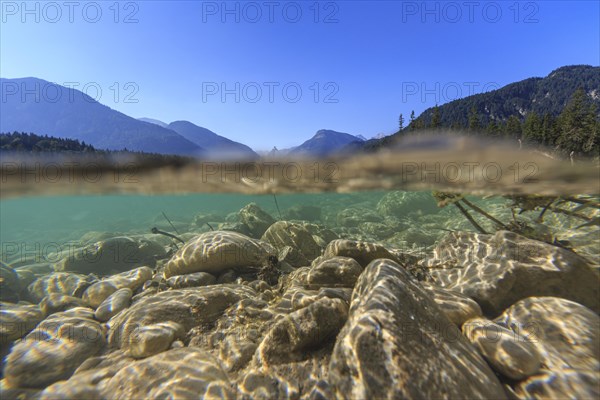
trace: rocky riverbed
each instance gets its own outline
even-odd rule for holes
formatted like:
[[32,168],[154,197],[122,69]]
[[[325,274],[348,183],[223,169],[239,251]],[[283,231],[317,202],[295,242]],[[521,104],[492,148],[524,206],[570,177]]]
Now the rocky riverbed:
[[[600,239],[596,227],[584,228],[571,235],[570,246],[561,246],[483,224],[488,233],[479,233],[457,212],[438,208],[430,195],[422,193],[391,192],[377,199],[344,204],[296,205],[273,214],[252,203],[231,214],[205,213],[169,222],[148,221],[162,231],[177,232],[178,240],[158,233],[82,231],[75,247],[59,249],[42,261],[14,257],[2,261],[0,287],[0,348],[2,359],[1,399],[137,399],[160,398],[303,399],[461,399],[600,398],[600,278],[598,267]],[[548,216],[542,236],[573,231],[563,216]],[[498,218],[508,218],[510,211],[502,201],[489,205]]]

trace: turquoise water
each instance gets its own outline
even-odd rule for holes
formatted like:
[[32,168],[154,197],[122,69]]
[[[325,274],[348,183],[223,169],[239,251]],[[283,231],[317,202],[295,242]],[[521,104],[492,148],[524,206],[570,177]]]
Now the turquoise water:
[[[32,247],[39,244],[74,241],[78,240],[83,234],[92,231],[126,234],[148,234],[153,226],[158,226],[167,230],[174,231],[162,213],[176,226],[180,226],[179,231],[186,231],[181,226],[191,224],[197,214],[216,214],[224,218],[231,213],[236,213],[249,203],[255,203],[276,219],[280,219],[273,195],[207,194],[188,194],[186,195],[112,195],[90,196],[45,196],[10,199],[0,201],[0,234],[4,252],[7,246],[17,243],[21,246]],[[277,200],[280,211],[284,212],[294,205],[312,205],[321,207],[333,213],[334,209],[380,198],[384,192],[368,192],[356,194],[300,194],[278,195]]]
[[[67,242],[77,246],[90,240],[83,235],[126,236],[148,236],[153,227],[178,235],[194,235],[213,229],[232,229],[239,220],[238,212],[250,203],[256,204],[276,221],[295,219],[288,214],[290,209],[305,206],[317,207],[320,214],[316,219],[301,221],[332,230],[338,237],[373,241],[405,251],[413,249],[430,250],[441,237],[450,231],[478,231],[454,205],[438,208],[430,191],[406,192],[409,200],[413,194],[418,199],[409,202],[397,212],[383,213],[380,205],[391,191],[367,191],[347,194],[335,193],[258,195],[203,193],[179,195],[111,195],[89,196],[42,196],[7,199],[0,202],[0,231],[2,246],[2,260],[16,266],[33,262],[45,262],[49,253]],[[468,196],[469,200],[494,217],[507,224],[516,218],[533,226],[537,230],[549,234],[545,237],[550,242],[554,237],[563,240],[573,239],[594,259],[593,243],[600,244],[600,235],[594,225],[577,229],[585,220],[550,211],[545,213],[543,223],[535,222],[543,207],[518,214],[519,209],[512,206],[511,200],[501,196],[480,197]],[[475,221],[490,234],[499,228],[485,217],[470,209]],[[582,211],[589,219],[598,214],[597,210],[591,208]],[[211,225],[194,223],[196,216],[205,216]],[[574,209],[578,204],[566,203],[560,207]]]
[[[284,389],[313,379],[313,365],[335,372],[335,348],[356,341],[345,336],[345,326],[360,321],[378,321],[347,330],[363,337],[378,338],[377,346],[403,346],[401,327],[414,325],[415,314],[436,312],[443,324],[448,318],[495,317],[523,297],[554,295],[540,302],[550,302],[548,319],[564,325],[565,337],[574,347],[593,341],[577,330],[580,325],[592,325],[564,305],[578,306],[588,313],[597,302],[592,294],[600,265],[600,205],[596,165],[580,176],[561,166],[549,165],[536,181],[514,179],[513,161],[506,157],[505,180],[473,179],[460,183],[474,190],[460,190],[451,179],[439,180],[439,175],[411,173],[414,186],[428,186],[423,190],[402,190],[407,182],[399,171],[396,156],[381,164],[376,158],[339,164],[339,180],[244,180],[242,176],[205,182],[198,169],[149,171],[134,185],[109,179],[98,185],[58,184],[49,180],[41,185],[26,184],[14,173],[0,199],[1,322],[2,398],[18,398],[19,393],[59,390],[62,398],[86,398],[88,385],[76,381],[83,376],[101,376],[103,371],[74,371],[93,355],[117,363],[120,357],[146,357],[104,367],[108,372],[92,393],[100,393],[112,374],[124,372],[125,379],[95,397],[112,398],[114,387],[137,390],[142,382],[160,389],[166,375],[179,370],[186,379],[171,378],[173,393],[195,384],[198,376],[214,384],[214,377],[194,370],[182,355],[206,349],[225,365],[241,362],[242,368],[227,375],[240,391],[250,392],[255,383],[254,361],[266,354],[262,349],[278,339],[279,322],[307,316],[319,304],[338,304],[323,319],[305,324],[320,329],[301,334],[307,345],[296,351],[309,359],[266,366],[267,380]],[[436,349],[433,355],[420,350],[400,362],[384,359],[379,364],[407,370],[411,380],[421,380],[419,369],[428,359],[412,366],[410,359],[451,355],[450,371],[466,360]],[[70,343],[51,331],[62,320],[89,328],[97,340]],[[140,350],[133,346],[145,332],[158,332],[169,341],[165,350]],[[371,295],[364,320],[359,307],[349,308],[356,291],[371,287],[383,292]],[[535,385],[551,385],[554,380],[540,373],[531,377]],[[504,292],[506,282],[520,274],[527,281]],[[587,393],[588,386],[577,381],[569,385],[569,393]],[[437,308],[411,302],[410,288]],[[433,332],[442,325],[421,325],[422,317],[413,332]],[[64,375],[59,368],[70,356],[80,357]],[[491,379],[496,377],[482,359],[472,374],[487,370]],[[322,330],[335,321],[332,336],[323,342]],[[591,365],[596,357],[575,351],[576,357]],[[284,361],[293,345],[286,342],[279,346]],[[223,310],[220,305],[227,297],[243,296]],[[457,344],[441,336],[434,341],[450,347]],[[372,352],[363,354],[356,343],[363,362],[371,362]],[[260,266],[254,265],[252,249],[259,252]],[[168,328],[185,332],[177,341]],[[140,318],[140,329],[125,331],[137,323],[129,318]],[[168,364],[159,364],[152,357],[168,357]],[[452,321],[455,336],[463,321]],[[238,246],[215,252],[222,244]],[[304,326],[305,320],[300,319],[289,326]],[[435,163],[419,167],[427,173]],[[434,373],[447,377],[449,368]],[[404,284],[387,287],[395,279]],[[506,351],[501,341],[494,349]],[[63,388],[58,380],[70,378]],[[152,374],[141,368],[151,364]],[[378,314],[369,317],[369,306]],[[121,343],[115,338],[131,335]],[[380,259],[365,263],[367,256]],[[154,397],[126,395],[122,398]],[[551,325],[543,330],[557,332]],[[268,398],[285,398],[271,393]],[[330,279],[321,285],[318,279]]]

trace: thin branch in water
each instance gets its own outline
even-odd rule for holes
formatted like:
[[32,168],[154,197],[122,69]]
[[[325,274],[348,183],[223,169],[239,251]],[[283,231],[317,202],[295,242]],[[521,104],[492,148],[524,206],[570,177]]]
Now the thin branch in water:
[[596,200],[581,199],[569,197],[562,198],[566,201],[571,202],[578,204],[580,204],[581,205],[572,210],[576,212],[589,207],[600,209],[600,203]]
[[205,222],[211,230],[212,231],[214,231],[214,229],[209,222]]
[[158,229],[159,228],[154,227],[150,229],[153,234],[160,234],[177,240],[185,244],[185,241],[177,236],[172,234]]
[[495,223],[499,226],[506,230],[508,229],[507,226],[497,219],[491,215],[465,198],[461,200],[468,206],[475,211],[479,213],[489,219]]
[[556,199],[553,199],[545,206],[539,215],[537,219],[538,224],[543,222],[543,217],[545,213],[555,200]]
[[552,206],[550,206],[547,208],[554,212],[561,213],[570,216],[582,219],[586,221],[591,221],[592,219],[593,218],[584,215],[560,208]]
[[279,219],[282,220],[283,220],[278,203],[276,195],[273,192],[273,198],[279,215]]
[[473,218],[463,206],[462,206],[458,201],[453,203],[478,231],[483,234],[487,234],[487,233]]
[[162,214],[168,222],[175,232],[179,235],[180,235],[180,234],[172,223],[163,211]]

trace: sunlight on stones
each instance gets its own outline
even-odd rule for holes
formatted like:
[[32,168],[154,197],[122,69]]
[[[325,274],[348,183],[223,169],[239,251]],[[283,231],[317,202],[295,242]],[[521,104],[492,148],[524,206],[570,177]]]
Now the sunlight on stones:
[[25,387],[42,388],[59,380],[68,378],[81,363],[101,350],[105,343],[105,333],[103,327],[93,319],[93,311],[86,308],[74,308],[67,311],[53,314],[42,322],[21,341],[14,346],[7,357],[4,373],[7,384],[11,387]]
[[451,233],[438,243],[433,258],[426,260],[425,266],[429,268],[435,282],[444,288],[457,291],[477,301],[485,312],[495,316],[517,301],[530,296],[556,296],[576,301],[591,308],[595,312],[600,312],[600,277],[583,258],[568,250],[526,238],[511,232],[500,231],[493,235],[484,235],[472,233]]
[[241,267],[261,267],[271,253],[269,246],[259,241],[238,233],[222,231],[206,232],[185,244],[167,264],[165,270],[165,278],[173,276],[195,272],[205,272],[217,274],[230,268]]
[[[229,398],[234,399],[478,399],[597,398],[600,379],[599,267],[579,252],[504,231],[494,232],[491,223],[482,223],[492,234],[478,234],[456,209],[438,208],[425,200],[430,195],[398,192],[331,199],[325,195],[319,205],[300,206],[268,196],[267,202],[235,206],[234,210],[203,210],[189,218],[158,212],[148,222],[168,235],[124,228],[111,233],[84,229],[72,260],[65,252],[51,254],[56,265],[69,265],[73,272],[54,272],[49,262],[27,261],[1,265],[0,354],[3,358],[0,398],[61,399]],[[489,204],[497,218],[513,218],[504,199]],[[133,250],[134,262],[128,263],[113,251],[122,245]],[[81,256],[84,248],[97,257],[95,264]],[[280,212],[291,220],[275,221]],[[97,252],[104,248],[114,261]],[[547,218],[558,224],[563,218]]]
[[474,318],[465,322],[461,328],[466,337],[472,342],[495,370],[505,376],[512,379],[521,380],[538,372],[541,367],[541,358],[537,351],[535,346],[528,342],[528,340],[512,331],[483,318]]

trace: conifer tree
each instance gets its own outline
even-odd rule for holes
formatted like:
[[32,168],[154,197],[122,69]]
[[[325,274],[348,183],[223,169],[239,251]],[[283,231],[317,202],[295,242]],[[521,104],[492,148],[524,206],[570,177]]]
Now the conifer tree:
[[432,116],[431,123],[430,127],[433,129],[436,129],[440,127],[441,123],[440,118],[440,114],[438,105],[436,104],[433,110]]
[[478,114],[476,108],[473,104],[469,112],[468,123],[468,128],[470,132],[474,132],[480,130],[481,126]]
[[557,144],[560,149],[568,153],[572,151],[577,153],[588,154],[598,149],[597,124],[597,110],[596,105],[589,101],[583,89],[579,88],[573,94],[569,102],[562,112],[559,117],[559,136],[557,139]]
[[523,139],[530,143],[543,143],[542,121],[539,117],[536,112],[532,111],[527,116],[523,124]]
[[511,115],[506,122],[504,131],[506,137],[510,138],[519,139],[521,138],[522,131],[522,127],[520,119],[515,115]]

